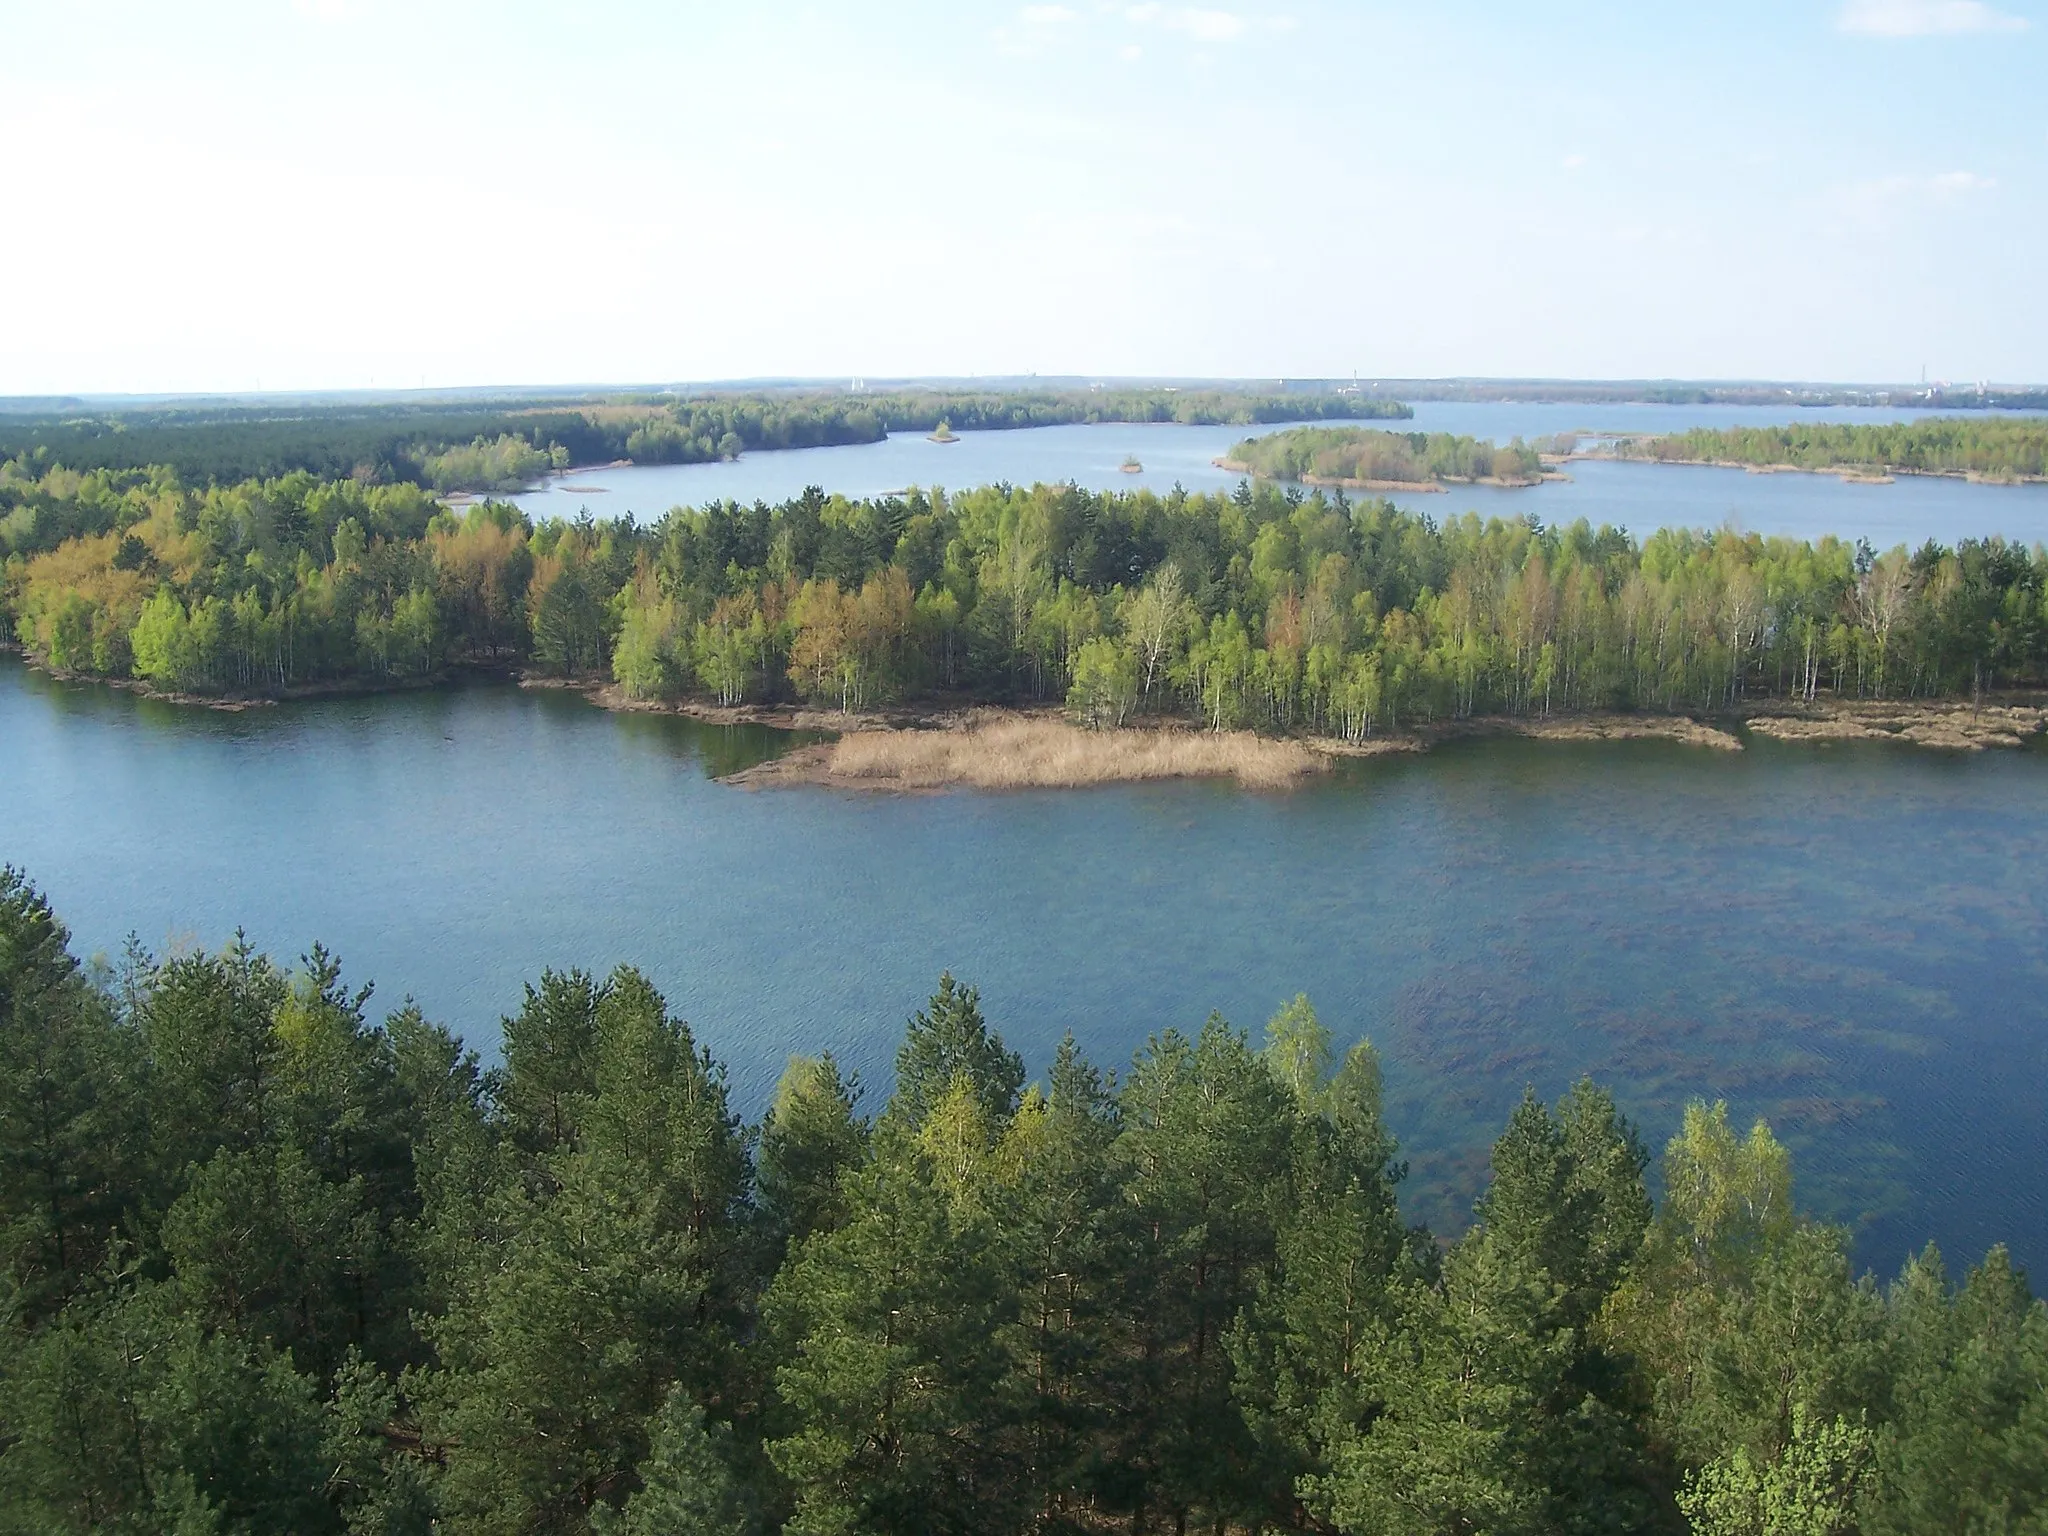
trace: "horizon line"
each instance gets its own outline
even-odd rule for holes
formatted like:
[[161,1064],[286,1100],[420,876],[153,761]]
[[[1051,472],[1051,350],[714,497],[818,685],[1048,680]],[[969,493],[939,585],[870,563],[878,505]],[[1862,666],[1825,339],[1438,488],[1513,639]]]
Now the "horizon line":
[[187,402],[276,402],[338,400],[427,400],[483,396],[529,397],[636,393],[673,394],[808,390],[854,394],[953,388],[1030,389],[1262,387],[1283,390],[1291,384],[1382,388],[1455,386],[1576,388],[1683,387],[1710,389],[1777,389],[1789,394],[1814,391],[1987,393],[2048,391],[2048,382],[1987,380],[1844,380],[1753,377],[1609,376],[1455,374],[1436,376],[1284,374],[1228,375],[1038,373],[869,375],[839,374],[780,374],[694,379],[506,383],[494,382],[411,386],[347,385],[239,389],[38,391],[0,394],[0,411],[78,404],[173,404]]

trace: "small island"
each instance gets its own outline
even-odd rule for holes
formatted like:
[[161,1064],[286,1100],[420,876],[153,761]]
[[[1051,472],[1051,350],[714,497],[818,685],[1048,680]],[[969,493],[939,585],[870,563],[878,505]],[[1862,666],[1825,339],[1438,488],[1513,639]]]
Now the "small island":
[[1127,455],[1119,466],[1121,473],[1140,473],[1144,470],[1142,463],[1133,455]]
[[952,430],[949,419],[941,418],[937,423],[933,432],[929,434],[927,440],[935,443],[950,444],[958,442],[960,437]]
[[1700,428],[1677,434],[1617,437],[1584,449],[1574,446],[1572,456],[1747,469],[1755,473],[1801,472],[1833,474],[1850,483],[1886,484],[1899,475],[1955,477],[1997,485],[2048,482],[2048,419],[1993,415],[1967,419],[1946,417],[1882,424],[1804,423],[1780,426]]
[[1531,487],[1546,478],[1539,453],[1519,438],[1504,446],[1450,433],[1405,433],[1358,427],[1300,427],[1244,440],[1227,457],[1214,460],[1218,467],[1264,479],[1288,480],[1310,485],[1374,491],[1443,491],[1448,484],[1481,484],[1502,487]]

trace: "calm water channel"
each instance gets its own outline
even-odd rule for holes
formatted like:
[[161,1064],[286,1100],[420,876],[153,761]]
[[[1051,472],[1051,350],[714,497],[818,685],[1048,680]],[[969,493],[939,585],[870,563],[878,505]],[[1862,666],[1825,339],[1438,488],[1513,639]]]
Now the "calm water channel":
[[1290,795],[1182,783],[1071,793],[862,798],[822,790],[736,791],[710,778],[778,747],[772,735],[600,712],[577,699],[492,687],[221,714],[53,682],[0,657],[0,858],[26,867],[61,906],[82,952],[114,951],[131,928],[153,947],[222,943],[239,924],[259,946],[290,957],[321,939],[390,1006],[408,993],[488,1052],[521,986],[547,965],[640,963],[731,1067],[741,1106],[754,1114],[788,1051],[831,1046],[881,1092],[903,1020],[946,967],[982,986],[992,1020],[1038,1069],[1069,1028],[1100,1063],[1119,1065],[1151,1030],[1197,1027],[1211,1008],[1253,1028],[1299,989],[1345,1039],[1370,1034],[1386,1056],[1392,1116],[1414,1169],[1407,1195],[1414,1215],[1450,1226],[1470,1207],[1491,1136],[1526,1083],[1551,1096],[1582,1071],[1605,1078],[1659,1144],[1688,1096],[1727,1096],[1740,1114],[1767,1113],[1797,1150],[1804,1199],[1858,1229],[1862,1258],[1887,1271],[1929,1235],[1960,1256],[2003,1237],[2037,1267],[2048,1260],[2048,752],[1963,757],[1889,748],[1756,744],[1734,756],[1655,744],[1481,743],[1352,768]]
[[[1073,481],[1089,489],[1231,489],[1239,480],[1212,463],[1255,428],[1109,424],[962,434],[955,444],[935,445],[919,434],[900,434],[881,443],[837,448],[749,454],[729,463],[580,470],[513,499],[534,516],[658,517],[673,506],[792,497],[811,484],[856,497],[919,486]],[[1888,486],[1846,484],[1829,475],[1751,475],[1739,470],[1585,462],[1571,465],[1571,480],[1514,491],[1471,486],[1393,499],[1440,519],[1473,510],[1484,516],[1535,515],[1552,524],[1584,519],[1645,532],[1660,526],[1721,527],[1808,538],[1830,534],[1867,538],[1878,547],[1999,534],[2022,543],[2048,542],[2048,486],[1994,487],[1936,478],[1904,477]],[[1447,431],[1500,441],[1569,431],[1668,432],[1693,427],[1828,421],[1892,421],[1927,414],[1910,410],[1421,402],[1412,422],[1366,423],[1401,430]],[[1129,456],[1144,466],[1137,474],[1119,468]]]

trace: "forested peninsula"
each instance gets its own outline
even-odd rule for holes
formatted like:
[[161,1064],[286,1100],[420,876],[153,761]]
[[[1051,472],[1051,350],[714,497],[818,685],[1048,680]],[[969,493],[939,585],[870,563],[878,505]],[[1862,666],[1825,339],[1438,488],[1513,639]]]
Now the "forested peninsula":
[[1466,436],[1443,433],[1403,433],[1372,429],[1300,427],[1246,439],[1217,464],[1228,469],[1265,478],[1296,481],[1307,484],[1369,490],[1407,489],[1436,490],[1453,483],[1522,487],[1539,483],[1544,472],[1539,452],[1518,438],[1503,446]]
[[1871,424],[1807,423],[1773,427],[1699,428],[1675,435],[1619,438],[1580,450],[1583,456],[1835,473],[1871,480],[1901,474],[1952,476],[2004,484],[2048,480],[2048,417],[1985,415],[1966,419],[1930,418],[1904,423]]
[[167,469],[81,471],[0,465],[0,619],[34,660],[59,672],[211,700],[414,684],[471,666],[612,686],[624,702],[719,707],[796,703],[856,712],[903,700],[1062,706],[1087,727],[1173,722],[1360,743],[1421,725],[1621,710],[1709,716],[1757,704],[1964,699],[2048,682],[2044,568],[2035,553],[1995,539],[1876,552],[1862,544],[1667,530],[1639,540],[1616,528],[1425,516],[1376,499],[1247,481],[1228,495],[1004,486],[853,500],[812,491],[783,503],[678,509],[649,527],[622,520],[531,521],[501,502],[448,510],[421,486],[292,475],[202,488]]
[[14,459],[38,473],[56,465],[79,471],[170,469],[191,485],[276,478],[295,471],[374,484],[410,483],[444,493],[518,490],[552,470],[603,463],[678,464],[731,459],[746,451],[875,443],[893,432],[932,432],[944,421],[956,432],[1111,422],[1150,422],[1213,425],[1305,420],[1406,418],[1413,410],[1397,400],[1353,394],[1264,395],[1222,390],[1119,389],[1051,391],[752,392],[685,397],[617,396],[585,401],[505,401],[483,406],[185,406],[56,417],[0,417],[0,460]]
[[1583,1081],[1553,1104],[1529,1093],[1506,1120],[1469,1231],[1435,1236],[1400,1214],[1401,1164],[1370,1043],[1344,1049],[1299,997],[1254,1037],[1220,1019],[1154,1036],[1113,1076],[1068,1038],[1038,1082],[951,976],[906,1026],[889,1095],[874,1102],[825,1052],[794,1057],[758,1125],[735,1114],[723,1068],[638,971],[544,973],[503,1024],[503,1061],[489,1068],[410,1004],[378,1022],[326,952],[286,969],[244,947],[80,968],[47,901],[11,868],[0,883],[0,1531],[31,1533],[707,1533],[1344,1532],[1921,1533],[2034,1529],[2048,1513],[2048,1314],[2000,1248],[1955,1280],[1931,1246],[1884,1286],[1853,1271],[1845,1234],[1797,1211],[1787,1153],[1762,1122],[1740,1133],[1722,1105],[1694,1104],[1666,1148],[1654,1203],[1644,1142],[1604,1089]]

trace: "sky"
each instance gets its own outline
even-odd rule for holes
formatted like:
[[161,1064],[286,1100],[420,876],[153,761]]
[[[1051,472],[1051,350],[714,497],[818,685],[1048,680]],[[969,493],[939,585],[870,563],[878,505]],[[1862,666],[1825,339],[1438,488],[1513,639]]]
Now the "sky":
[[965,375],[1692,378],[2048,381],[2048,0],[1724,0],[1720,3],[1094,3],[444,3],[440,0],[248,0],[232,3],[0,0],[0,144],[7,147],[0,230],[0,394],[281,390]]

